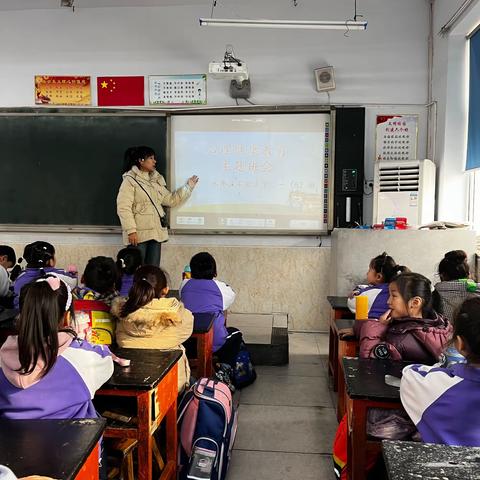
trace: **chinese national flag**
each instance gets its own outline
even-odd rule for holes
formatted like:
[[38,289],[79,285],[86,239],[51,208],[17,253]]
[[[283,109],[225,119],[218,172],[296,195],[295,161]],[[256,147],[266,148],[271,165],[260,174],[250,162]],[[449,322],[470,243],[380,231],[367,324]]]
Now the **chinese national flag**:
[[112,76],[110,77],[97,77],[97,84],[98,106],[142,106],[145,104],[144,99],[144,76]]

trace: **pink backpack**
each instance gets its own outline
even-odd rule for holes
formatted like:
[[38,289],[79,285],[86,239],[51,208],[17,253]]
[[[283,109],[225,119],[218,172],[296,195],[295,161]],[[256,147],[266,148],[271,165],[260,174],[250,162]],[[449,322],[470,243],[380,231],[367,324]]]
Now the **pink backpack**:
[[195,479],[225,480],[237,429],[237,412],[234,407],[230,390],[227,385],[215,379],[201,378],[188,390],[180,406],[178,423],[179,429],[179,476],[180,480]]

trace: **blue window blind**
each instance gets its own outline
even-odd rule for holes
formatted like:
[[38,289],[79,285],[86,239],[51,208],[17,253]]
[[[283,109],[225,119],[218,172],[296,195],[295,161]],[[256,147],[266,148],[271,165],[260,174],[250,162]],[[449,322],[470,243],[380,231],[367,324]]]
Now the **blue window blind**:
[[470,65],[469,88],[469,108],[468,131],[466,170],[480,168],[480,30],[470,38]]

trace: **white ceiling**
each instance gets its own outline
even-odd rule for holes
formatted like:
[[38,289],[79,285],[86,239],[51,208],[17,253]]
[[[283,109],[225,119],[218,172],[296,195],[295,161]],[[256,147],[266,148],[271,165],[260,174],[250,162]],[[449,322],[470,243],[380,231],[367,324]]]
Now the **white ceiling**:
[[[112,7],[155,6],[186,5],[211,5],[211,0],[75,0],[74,5],[78,8]],[[0,11],[19,10],[46,9],[56,9],[60,8],[60,0],[0,0]]]

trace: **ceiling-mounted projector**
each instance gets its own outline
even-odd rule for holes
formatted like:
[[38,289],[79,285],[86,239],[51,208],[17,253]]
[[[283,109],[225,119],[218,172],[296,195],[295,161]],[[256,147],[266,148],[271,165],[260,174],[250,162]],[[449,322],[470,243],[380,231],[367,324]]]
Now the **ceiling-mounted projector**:
[[235,80],[241,82],[249,78],[247,66],[244,62],[228,61],[222,61],[218,62],[209,62],[209,73],[213,78],[220,79],[224,79]]

